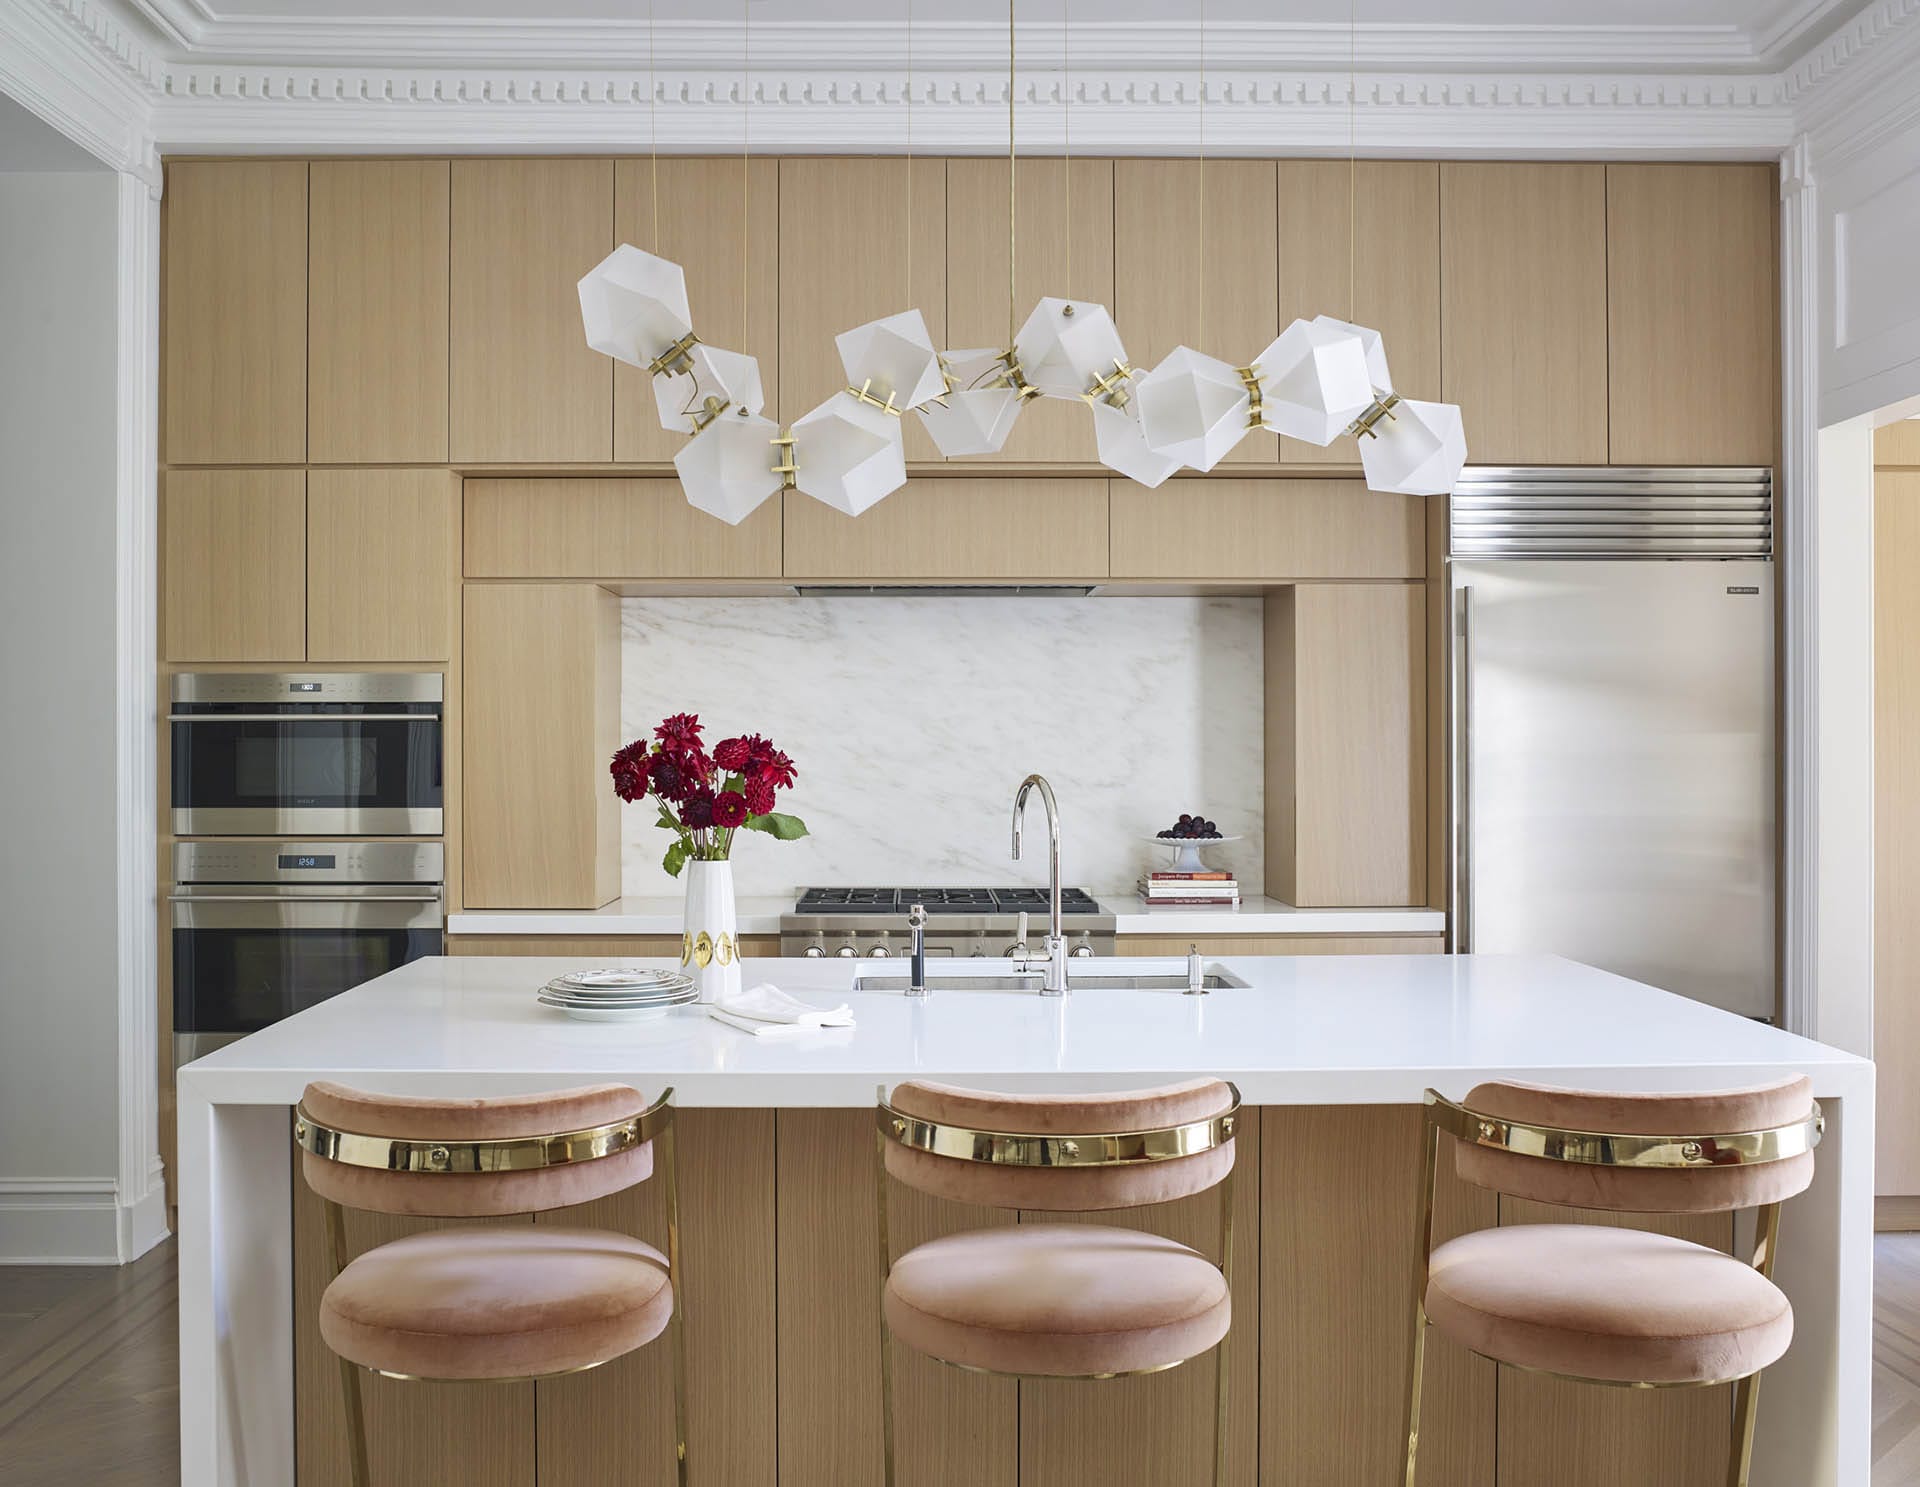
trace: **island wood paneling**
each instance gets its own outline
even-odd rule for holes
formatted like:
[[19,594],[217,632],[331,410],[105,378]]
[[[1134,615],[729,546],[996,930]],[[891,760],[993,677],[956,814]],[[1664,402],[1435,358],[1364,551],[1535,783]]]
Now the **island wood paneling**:
[[162,483],[160,585],[161,656],[170,661],[300,661],[306,658],[306,473],[300,470],[168,470]]
[[308,458],[315,463],[444,463],[448,456],[448,284],[450,253],[450,169],[447,161],[319,161],[311,165],[308,312]]
[[[1115,162],[1113,228],[1116,290],[1113,308],[1132,365],[1148,372],[1180,344],[1240,366],[1250,363],[1280,331],[1276,237],[1278,176],[1275,162],[1243,160],[1200,161],[1127,159]],[[1278,459],[1277,436],[1257,430],[1243,438],[1226,459],[1226,463],[1272,463]]]
[[1920,589],[1910,579],[1920,561],[1920,471],[1883,468],[1874,473],[1874,858],[1873,1045],[1882,1072],[1877,1085],[1875,1186],[1880,1195],[1912,1198],[1920,1193],[1920,1008]]
[[1273,583],[1316,578],[1420,578],[1425,572],[1424,510],[1420,498],[1370,492],[1357,480],[1290,479],[1285,481],[1245,479],[1174,480],[1154,491],[1119,478],[1110,482],[1111,578],[1116,579]]
[[470,908],[595,908],[619,892],[619,803],[607,784],[606,763],[618,745],[619,641],[618,602],[608,590],[585,584],[467,584],[464,593],[464,679],[463,756],[464,904]]
[[1617,465],[1773,465],[1778,441],[1778,291],[1775,248],[1776,170],[1772,164],[1635,164],[1606,166],[1610,460]]
[[[867,322],[918,307],[936,348],[946,347],[945,160],[913,159],[910,215],[908,201],[909,162],[900,158],[785,158],[779,164],[779,407],[782,420],[790,424],[848,384],[834,338]],[[907,458],[918,461],[939,460],[939,451],[914,418],[905,427]]]
[[945,580],[1055,580],[1104,578],[1108,572],[1108,480],[1055,478],[994,480],[916,479],[858,518],[850,518],[796,491],[785,495],[785,572],[788,579]]
[[[1286,1106],[1262,1111],[1261,1481],[1264,1487],[1373,1487],[1401,1480],[1420,1192],[1422,1112],[1418,1106]],[[1419,1487],[1495,1487],[1495,1369],[1461,1349],[1435,1339],[1429,1347]],[[1436,1241],[1496,1222],[1496,1198],[1456,1181],[1444,1167],[1436,1211]],[[1503,1465],[1500,1480],[1530,1485],[1562,1481],[1554,1472],[1508,1474]]]
[[1305,907],[1417,906],[1427,903],[1426,621],[1424,584],[1299,584],[1270,592],[1265,603],[1267,889],[1280,900]]
[[[693,324],[703,342],[757,357],[766,399],[765,416],[779,419],[779,322],[777,313],[779,234],[760,227],[775,220],[780,206],[777,161],[759,158],[748,165],[734,156],[723,158],[622,159],[615,164],[615,239],[669,259],[683,268]],[[615,363],[614,459],[624,462],[668,462],[684,444],[685,434],[667,431],[659,421],[651,379],[644,369]],[[661,205],[657,230],[654,209],[656,194]]]
[[[1278,318],[1281,325],[1325,313],[1381,332],[1396,387],[1412,398],[1437,399],[1441,388],[1441,310],[1438,163],[1428,162],[1280,161],[1278,192]],[[1354,441],[1343,436],[1324,448],[1291,438],[1280,439],[1282,461],[1357,463]]]
[[454,618],[456,476],[442,468],[314,470],[307,476],[308,660],[347,662],[445,661],[449,658]]
[[735,527],[690,506],[677,480],[652,478],[470,479],[465,486],[465,571],[469,577],[634,579],[779,577],[782,566],[782,520],[779,500],[770,500]]
[[163,208],[164,376],[162,458],[172,463],[261,464],[299,463],[306,459],[308,167],[305,161],[185,161],[168,164]]
[[459,463],[562,463],[607,461],[613,454],[613,362],[586,344],[575,284],[613,248],[614,163],[607,159],[461,159],[452,164],[450,312],[450,458]]
[[1608,457],[1607,167],[1601,164],[1450,162],[1441,164],[1442,393],[1445,400],[1462,406],[1471,458],[1480,463],[1606,464]]
[[[1066,162],[1056,159],[1021,160],[1017,166],[1012,329],[1009,325],[1009,238],[1008,165],[1004,159],[952,159],[947,165],[948,344],[953,348],[1004,348],[1042,296],[1071,297],[1110,307],[1114,304],[1113,161],[1097,160]],[[1095,455],[1091,417],[1080,403],[1053,399],[1030,399],[1000,453],[968,458],[975,463],[1091,463]]]
[[1212,934],[1169,935],[1123,934],[1117,937],[1115,953],[1122,956],[1185,956],[1194,945],[1207,957],[1274,955],[1295,956],[1338,955],[1420,955],[1442,953],[1444,940],[1440,934],[1266,935],[1250,934],[1234,935]]

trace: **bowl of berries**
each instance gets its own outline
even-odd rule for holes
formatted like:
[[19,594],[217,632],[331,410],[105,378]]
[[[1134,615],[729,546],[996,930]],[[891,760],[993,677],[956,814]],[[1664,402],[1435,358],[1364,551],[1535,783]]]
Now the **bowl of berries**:
[[1197,814],[1181,813],[1174,825],[1145,840],[1174,848],[1174,858],[1166,871],[1187,873],[1207,871],[1200,854],[1202,847],[1220,845],[1241,840],[1239,836],[1222,834],[1212,820]]

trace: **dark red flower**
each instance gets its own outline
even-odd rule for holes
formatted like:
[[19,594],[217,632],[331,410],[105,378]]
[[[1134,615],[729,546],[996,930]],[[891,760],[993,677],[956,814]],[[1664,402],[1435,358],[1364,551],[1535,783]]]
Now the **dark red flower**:
[[679,813],[683,825],[690,830],[702,830],[714,823],[714,798],[707,792],[700,790],[689,793],[681,804]]
[[730,829],[739,827],[747,818],[750,809],[742,794],[731,791],[724,791],[713,799],[711,807],[711,818],[715,826]]
[[612,758],[610,769],[616,795],[621,799],[630,803],[642,799],[647,794],[650,764],[649,745],[646,740],[638,740],[621,748]]
[[776,803],[774,785],[765,779],[749,779],[744,786],[744,800],[748,811],[754,815],[761,815],[773,811]]
[[760,762],[755,777],[778,788],[787,788],[793,785],[797,772],[793,762],[784,752],[773,748],[764,760]]
[[683,799],[690,782],[687,773],[673,756],[663,753],[653,757],[650,768],[651,787],[664,798],[672,800]]
[[698,751],[701,745],[701,727],[697,715],[681,713],[670,716],[655,728],[655,736],[669,751],[684,752]]
[[712,756],[714,764],[721,769],[731,772],[739,772],[745,769],[750,759],[750,747],[747,738],[737,737],[721,741],[715,748]]

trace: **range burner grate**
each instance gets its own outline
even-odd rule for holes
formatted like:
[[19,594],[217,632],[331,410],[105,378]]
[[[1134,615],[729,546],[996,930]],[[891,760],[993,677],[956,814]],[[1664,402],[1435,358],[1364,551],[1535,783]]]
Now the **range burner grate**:
[[[915,902],[924,906],[929,914],[994,914],[1012,916],[1024,911],[1037,917],[1047,914],[1049,892],[1044,888],[807,888],[798,899],[796,914],[905,914]],[[1101,913],[1100,906],[1086,891],[1076,888],[1062,888],[1062,915]]]

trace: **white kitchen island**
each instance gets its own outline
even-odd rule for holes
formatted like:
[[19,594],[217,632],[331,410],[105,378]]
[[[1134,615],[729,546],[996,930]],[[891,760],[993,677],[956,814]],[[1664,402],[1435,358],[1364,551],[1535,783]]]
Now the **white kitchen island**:
[[[185,1067],[178,1080],[182,1480],[194,1487],[292,1487],[295,1465],[290,1109],[313,1078],[406,1094],[492,1095],[619,1079],[652,1094],[671,1084],[680,1109],[868,1109],[878,1087],[912,1075],[1013,1090],[1101,1090],[1205,1074],[1235,1080],[1247,1106],[1414,1106],[1430,1086],[1456,1098],[1488,1077],[1628,1090],[1711,1090],[1808,1073],[1828,1119],[1813,1188],[1787,1205],[1777,1277],[1796,1307],[1794,1347],[1765,1378],[1753,1481],[1761,1487],[1868,1487],[1874,1068],[1864,1060],[1581,965],[1547,957],[1232,957],[1209,963],[1248,984],[1191,997],[1176,991],[1082,990],[1062,1000],[1023,991],[940,991],[922,1002],[894,992],[848,993],[855,974],[903,973],[904,965],[769,959],[748,964],[747,975],[821,1002],[852,1001],[858,1026],[789,1041],[752,1037],[687,1009],[652,1024],[575,1023],[534,1003],[533,989],[572,962],[508,956],[418,961]],[[1102,959],[1089,970],[1176,969],[1179,963]]]

